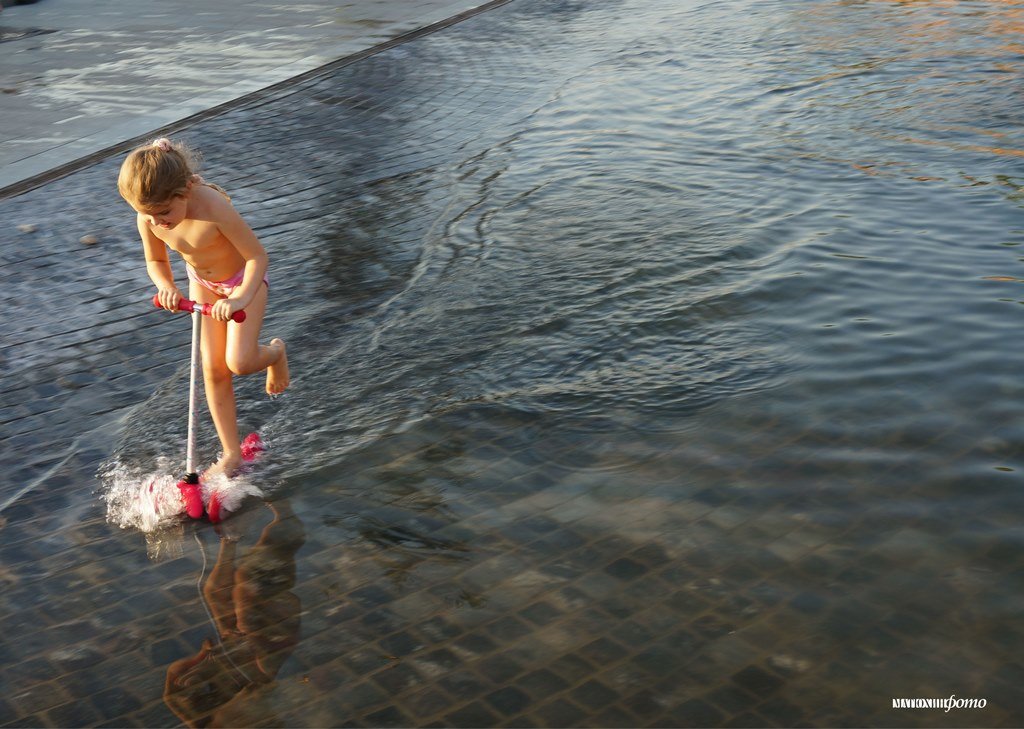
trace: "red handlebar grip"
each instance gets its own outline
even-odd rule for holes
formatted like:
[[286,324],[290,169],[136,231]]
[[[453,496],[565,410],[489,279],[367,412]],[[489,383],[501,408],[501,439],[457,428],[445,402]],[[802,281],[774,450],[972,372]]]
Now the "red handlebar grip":
[[[201,304],[184,298],[179,301],[178,308],[179,311],[191,312],[197,310],[204,315],[209,316],[212,309],[212,304],[206,303]],[[246,318],[246,311],[238,311],[233,313],[231,319],[238,323],[244,322]],[[155,307],[159,308],[163,308],[159,302],[159,294],[155,294],[152,300]]]

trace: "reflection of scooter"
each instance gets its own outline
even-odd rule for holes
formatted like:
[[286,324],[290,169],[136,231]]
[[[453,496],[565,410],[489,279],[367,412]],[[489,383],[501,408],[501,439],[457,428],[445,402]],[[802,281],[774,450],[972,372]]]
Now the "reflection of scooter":
[[164,695],[166,705],[189,726],[252,726],[265,723],[275,713],[267,698],[274,686],[277,672],[296,647],[299,635],[301,602],[292,591],[296,577],[295,554],[305,541],[304,528],[286,500],[266,504],[274,514],[274,520],[265,527],[258,542],[236,562],[236,542],[222,537],[217,561],[205,584],[203,592],[219,635],[218,646],[206,639],[195,656],[178,660],[168,667]]

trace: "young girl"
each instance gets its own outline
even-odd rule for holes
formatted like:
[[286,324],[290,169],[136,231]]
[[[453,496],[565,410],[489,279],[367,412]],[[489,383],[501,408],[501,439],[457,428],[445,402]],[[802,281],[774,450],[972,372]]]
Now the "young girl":
[[[242,462],[232,377],[267,370],[266,391],[272,395],[282,393],[290,382],[284,341],[275,338],[267,345],[257,344],[268,296],[267,253],[249,226],[245,223],[222,189],[206,182],[194,172],[193,156],[183,145],[161,138],[130,153],[122,165],[118,180],[119,193],[135,209],[146,258],[148,275],[157,287],[160,306],[174,312],[183,297],[175,283],[166,248],[176,250],[185,260],[191,300],[213,304],[212,313],[202,328],[201,349],[205,388],[209,407],[223,450],[220,460],[205,473],[232,476]],[[242,309],[247,313],[243,323],[231,321],[232,314]]]

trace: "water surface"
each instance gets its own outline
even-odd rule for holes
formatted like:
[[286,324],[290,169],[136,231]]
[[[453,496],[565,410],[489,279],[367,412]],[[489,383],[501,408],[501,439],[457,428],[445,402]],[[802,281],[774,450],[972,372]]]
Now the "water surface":
[[[228,188],[272,252],[269,332],[289,340],[296,384],[279,402],[259,399],[260,382],[243,385],[241,418],[272,444],[253,482],[304,526],[287,546],[281,589],[269,593],[288,634],[271,678],[261,685],[262,717],[295,724],[608,725],[1019,725],[1021,527],[1020,280],[1022,138],[1016,112],[1024,6],[1011,2],[522,2],[301,85],[276,102],[245,108],[187,131],[208,153],[208,176]],[[136,477],[175,462],[182,370],[178,364],[121,425],[106,460]],[[152,555],[186,587],[161,593],[190,618],[167,657],[177,660],[211,630],[189,585],[200,562],[188,527],[150,536]],[[985,711],[893,711],[891,699],[953,695],[988,699]],[[246,547],[269,543],[254,501],[233,527]],[[157,691],[139,705],[168,721]],[[212,459],[216,441],[206,432],[202,446]],[[26,343],[18,357],[47,357]],[[199,527],[211,555],[216,534]]]

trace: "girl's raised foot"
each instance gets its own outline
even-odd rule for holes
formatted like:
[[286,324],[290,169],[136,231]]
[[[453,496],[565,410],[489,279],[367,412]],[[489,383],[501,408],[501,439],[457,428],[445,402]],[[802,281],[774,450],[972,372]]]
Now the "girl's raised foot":
[[290,384],[290,378],[285,343],[279,338],[271,339],[270,346],[279,349],[280,355],[278,359],[272,364],[268,366],[267,371],[266,391],[270,395],[277,395],[282,393]]

